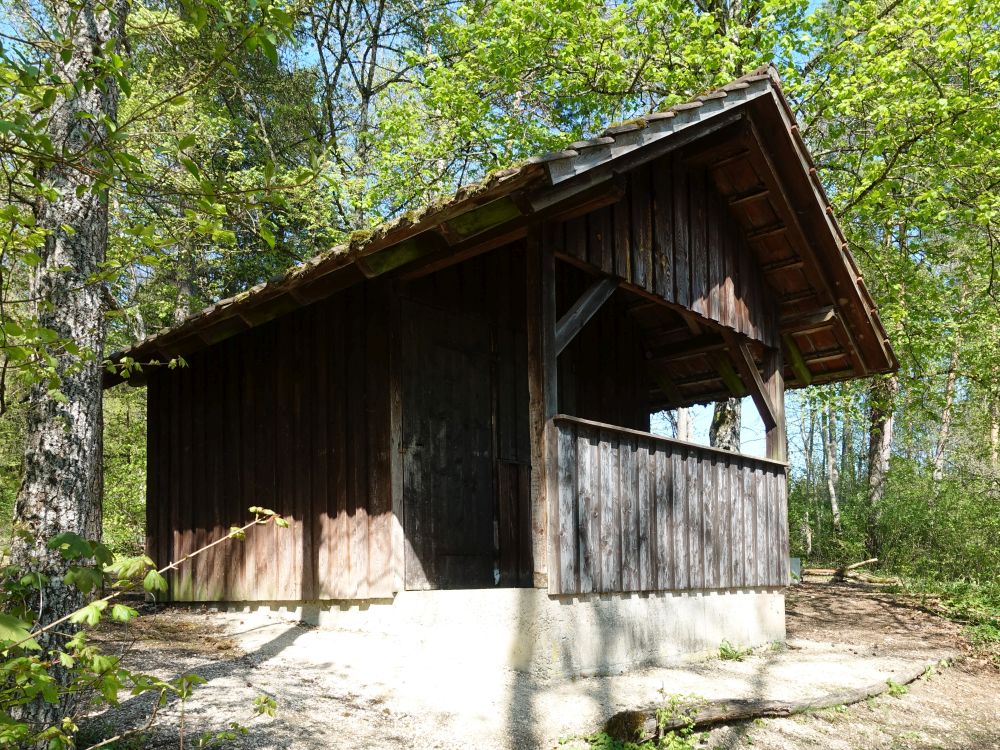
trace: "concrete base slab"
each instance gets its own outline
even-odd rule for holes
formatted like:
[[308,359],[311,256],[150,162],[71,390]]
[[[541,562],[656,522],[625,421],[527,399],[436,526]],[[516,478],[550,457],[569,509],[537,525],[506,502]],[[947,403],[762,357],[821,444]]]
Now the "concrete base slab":
[[751,647],[784,641],[784,596],[781,590],[623,594],[553,597],[538,588],[446,591],[406,591],[389,600],[341,603],[284,604],[274,603],[230,604],[227,611],[243,613],[247,618],[272,617],[310,623],[323,629],[382,636],[397,644],[408,659],[416,659],[431,669],[453,661],[480,672],[513,669],[540,679],[617,674],[637,668],[675,664],[685,660],[715,654],[724,640],[738,646]]
[[[507,668],[484,669],[484,658],[468,659],[473,646],[460,642],[450,655],[435,650],[434,658],[386,632],[309,627],[265,613],[218,613],[178,609],[156,616],[172,619],[180,632],[215,632],[214,637],[234,642],[243,655],[215,660],[203,650],[189,653],[178,647],[141,650],[142,669],[169,678],[192,670],[208,680],[186,704],[184,718],[188,733],[222,730],[231,719],[249,723],[252,733],[235,747],[319,750],[337,746],[384,750],[439,748],[509,750],[556,747],[562,737],[587,735],[618,711],[668,701],[670,697],[802,699],[841,688],[866,686],[908,671],[916,662],[936,658],[930,650],[888,655],[850,645],[797,641],[794,648],[764,646],[743,661],[709,660],[635,670],[616,675],[571,679],[547,679]],[[103,718],[117,728],[143,724],[150,696],[139,696]],[[249,719],[251,702],[261,694],[276,698],[277,717]],[[175,702],[160,711],[165,730],[178,727],[180,709]]]

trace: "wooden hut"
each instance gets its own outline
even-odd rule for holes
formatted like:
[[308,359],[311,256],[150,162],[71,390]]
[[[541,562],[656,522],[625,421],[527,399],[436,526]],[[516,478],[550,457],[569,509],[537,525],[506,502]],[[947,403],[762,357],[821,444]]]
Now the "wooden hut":
[[[517,637],[562,644],[555,668],[565,671],[641,663],[730,641],[764,641],[783,636],[783,588],[788,581],[784,389],[891,371],[897,363],[772,68],[764,68],[685,104],[606,130],[603,135],[497,173],[415,217],[405,217],[217,305],[121,354],[141,362],[184,356],[187,368],[146,367],[130,379],[148,387],[148,553],[160,564],[183,556],[246,520],[249,505],[271,506],[291,522],[288,530],[269,528],[205,555],[171,578],[169,597],[176,601],[316,603],[341,614],[357,602],[440,624],[472,608],[514,632],[513,662],[529,666]],[[728,452],[649,434],[651,413],[743,395],[751,395],[768,433],[766,459]],[[566,645],[568,627],[601,629],[601,653],[581,654]],[[529,606],[530,623],[491,609]]]

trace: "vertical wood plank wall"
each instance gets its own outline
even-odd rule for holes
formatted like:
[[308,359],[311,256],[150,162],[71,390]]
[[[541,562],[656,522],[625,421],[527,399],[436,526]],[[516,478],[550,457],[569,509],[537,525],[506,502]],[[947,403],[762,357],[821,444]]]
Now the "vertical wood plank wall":
[[776,462],[702,447],[560,415],[554,419],[558,435],[558,518],[554,520],[553,557],[549,570],[550,592],[560,594],[779,587],[788,584],[787,556],[788,552],[785,466]]
[[620,278],[647,293],[661,297],[773,348],[780,344],[773,300],[766,298],[763,273],[722,196],[714,189],[704,169],[688,167],[679,155],[669,155],[632,171],[625,180],[625,195],[618,203],[561,223],[546,224],[544,242],[558,254]]
[[149,379],[147,529],[149,553],[159,566],[179,558],[249,520],[249,506],[270,507],[290,520],[290,529],[252,528],[243,542],[228,542],[197,558],[171,577],[170,598],[179,601],[226,600],[296,600],[388,597],[393,591],[391,494],[389,464],[388,285],[376,282],[355,287],[191,356],[187,368],[152,373]]
[[[474,349],[477,345],[490,360],[491,424],[495,503],[493,514],[496,525],[495,549],[500,576],[498,586],[532,586],[533,560],[530,499],[531,450],[529,432],[528,356],[526,310],[526,261],[524,244],[515,244],[411,281],[401,287],[401,292],[407,299],[439,310],[461,323],[463,318],[472,318],[488,325],[489,340],[481,342],[466,340],[463,346]],[[404,363],[403,378],[420,378],[409,363]],[[404,481],[404,496],[409,494],[406,483],[420,480],[408,476]],[[409,347],[422,347],[424,342],[410,341]],[[455,530],[438,529],[442,538]]]

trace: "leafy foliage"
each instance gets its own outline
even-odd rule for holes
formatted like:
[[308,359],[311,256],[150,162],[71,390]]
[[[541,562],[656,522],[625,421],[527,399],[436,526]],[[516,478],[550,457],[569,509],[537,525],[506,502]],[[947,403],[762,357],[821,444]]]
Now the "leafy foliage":
[[723,640],[719,648],[719,658],[725,661],[742,661],[753,652],[753,648],[742,648],[732,644],[727,640]]
[[[154,595],[167,589],[163,573],[178,566],[175,562],[158,571],[147,556],[114,559],[101,542],[85,540],[73,533],[62,533],[48,542],[72,564],[62,583],[89,594],[96,589],[111,589],[111,593],[91,601],[62,620],[42,624],[38,620],[36,601],[46,582],[36,574],[23,575],[11,566],[0,573],[0,744],[27,746],[45,742],[52,748],[75,747],[76,717],[71,715],[58,724],[38,726],[25,719],[17,709],[38,700],[55,705],[65,693],[96,694],[100,703],[114,707],[123,691],[133,697],[150,691],[157,695],[156,707],[163,706],[170,696],[184,702],[204,679],[192,673],[167,681],[122,667],[120,655],[108,655],[87,640],[87,631],[108,617],[112,622],[127,623],[139,615],[135,609],[115,599],[122,593],[139,590]],[[199,737],[198,747],[213,747],[247,733],[243,726],[234,721],[224,731]],[[255,507],[252,521],[228,535],[227,540],[235,539],[252,527],[284,520],[269,510]],[[256,714],[273,716],[277,705],[271,697],[261,695],[252,708]],[[47,638],[45,648],[38,643],[41,635],[51,632],[59,634],[55,642]],[[85,627],[74,632],[64,632],[60,627],[65,622]],[[156,716],[155,711],[144,730],[149,728]],[[187,559],[201,553],[204,548],[194,551]],[[140,733],[131,730],[121,737]]]
[[[599,132],[605,125],[674,103],[770,60],[776,62],[824,181],[902,363],[895,391],[864,383],[812,389],[790,400],[792,463],[789,515],[794,551],[820,562],[860,560],[877,543],[882,566],[939,591],[945,606],[987,640],[998,631],[1000,560],[1000,337],[996,265],[1000,186],[1000,35],[992,5],[951,0],[747,0],[739,3],[666,0],[590,3],[575,0],[362,0],[287,4],[274,0],[131,3],[124,51],[106,53],[84,81],[62,81],[52,71],[72,41],[48,36],[44,5],[6,0],[0,64],[0,415],[0,514],[11,519],[23,452],[25,394],[37,383],[54,403],[63,400],[56,364],[98,357],[41,325],[26,289],[48,235],[73,229],[38,227],[34,207],[58,193],[36,176],[62,160],[94,174],[94,191],[108,191],[111,220],[107,261],[93,280],[106,300],[110,352],[334,246],[356,230],[416,208],[497,167]],[[144,581],[147,591],[163,591],[167,582],[142,559],[145,452],[144,394],[119,388],[106,394],[104,546],[63,538],[69,584],[93,592],[106,574]],[[122,91],[118,122],[95,123],[105,140],[84,153],[66,153],[46,135],[45,120],[74,87],[113,84]],[[8,571],[0,637],[13,644],[32,624],[31,596],[49,581]],[[878,411],[897,420],[885,492],[872,493],[871,439]],[[820,414],[832,414],[843,529],[835,532],[817,426]],[[13,675],[44,697],[56,690],[27,641],[14,649]],[[91,652],[84,639],[58,656],[100,681],[118,672]],[[127,606],[94,607],[79,615],[81,622],[133,617]],[[180,361],[123,363],[129,370],[185,366]],[[117,570],[105,568],[108,551],[118,554]]]

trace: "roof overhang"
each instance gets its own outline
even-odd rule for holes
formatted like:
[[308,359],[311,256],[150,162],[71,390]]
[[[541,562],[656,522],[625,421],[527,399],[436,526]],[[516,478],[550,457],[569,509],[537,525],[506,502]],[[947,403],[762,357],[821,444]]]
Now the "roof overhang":
[[[581,215],[621,198],[621,177],[637,167],[681,148],[708,167],[748,237],[763,229],[755,225],[752,196],[725,193],[726,178],[743,159],[766,185],[767,199],[782,219],[793,250],[789,251],[787,271],[808,269],[799,297],[782,302],[781,331],[791,368],[790,387],[890,371],[898,366],[875,309],[841,231],[773,69],[764,68],[684,104],[606,130],[599,138],[575,143],[565,150],[533,158],[516,167],[490,174],[482,183],[460,189],[450,200],[352,237],[351,242],[322,254],[278,277],[209,307],[175,327],[164,330],[111,357],[114,364],[161,362],[190,354],[363,281],[393,273],[427,273],[524,237],[531,225]],[[844,357],[823,360],[810,354],[825,351],[812,338],[830,330]],[[119,372],[105,375],[105,388],[127,379]],[[131,382],[142,382],[141,368],[127,371]],[[832,362],[850,361],[850,367],[826,367]],[[780,267],[768,279],[780,278]],[[793,275],[784,280],[794,288]]]

